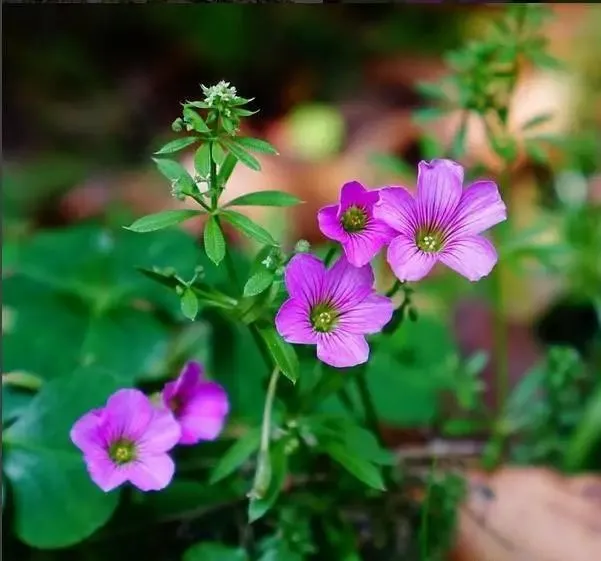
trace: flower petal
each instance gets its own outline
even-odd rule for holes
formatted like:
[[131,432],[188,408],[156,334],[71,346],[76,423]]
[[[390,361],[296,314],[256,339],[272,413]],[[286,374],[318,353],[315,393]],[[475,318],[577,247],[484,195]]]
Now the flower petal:
[[153,416],[144,433],[139,439],[138,448],[141,454],[152,453],[162,453],[167,451],[174,447],[179,441],[181,434],[180,426],[171,411],[165,408],[155,408],[153,412]]
[[373,191],[368,191],[360,182],[356,181],[344,183],[341,189],[340,196],[339,217],[350,206],[357,204],[366,206],[370,206],[377,200],[377,196],[372,195]]
[[108,492],[118,487],[128,480],[129,471],[127,466],[118,466],[113,463],[107,455],[103,458],[91,458],[84,456],[86,463],[88,472],[93,482],[104,491]]
[[330,239],[340,242],[346,239],[348,235],[341,226],[338,210],[339,210],[338,204],[324,207],[319,210],[317,215],[319,228],[323,235]]
[[158,454],[146,456],[138,461],[127,466],[125,470],[129,481],[135,486],[143,491],[151,491],[160,490],[168,486],[173,477],[175,469],[175,465],[172,459],[166,454]]
[[216,439],[223,429],[229,410],[229,403],[227,394],[222,386],[214,382],[208,382],[202,385],[194,399],[187,404],[178,418],[181,430],[180,444],[194,444],[202,440],[207,441]]
[[317,345],[317,355],[318,359],[327,364],[334,367],[341,368],[350,367],[367,362],[369,355],[369,346],[364,336],[347,332],[342,329],[339,329],[331,333],[323,334],[319,334]]
[[428,162],[422,160],[418,165],[417,192],[416,200],[418,216],[418,223],[420,227],[435,229],[444,229],[450,222],[462,196],[463,167],[453,161],[444,159],[439,159]]
[[374,293],[366,298],[366,299],[341,315],[339,322],[340,327],[346,332],[358,334],[368,334],[380,332],[385,325],[389,322],[392,317],[394,307],[391,299]]
[[415,233],[418,227],[417,220],[417,210],[414,198],[404,187],[387,187],[379,190],[379,199],[377,203],[374,207],[374,217],[383,222],[396,231],[408,234]]
[[507,208],[501,198],[498,187],[493,181],[483,181],[473,182],[463,193],[447,235],[451,238],[468,234],[479,234],[498,223],[507,219]]
[[371,219],[364,231],[350,234],[347,234],[347,238],[341,243],[348,261],[355,267],[362,267],[368,264],[378,253],[381,249],[394,238],[396,232],[387,225],[381,221],[376,219]]
[[103,409],[94,409],[85,414],[76,421],[70,431],[70,437],[72,441],[85,455],[100,450],[104,449],[106,441],[104,432],[102,426],[102,415]]
[[349,309],[366,298],[373,291],[374,277],[371,265],[367,265],[360,267],[355,267],[351,265],[345,256],[341,256],[338,260],[326,274],[323,291],[323,297],[332,302],[338,311],[343,311]]
[[496,263],[497,259],[497,253],[492,243],[484,237],[475,235],[461,238],[449,243],[440,254],[440,261],[466,278],[471,281],[476,281],[489,274]]
[[280,308],[275,318],[275,324],[278,332],[288,343],[305,344],[314,344],[316,341],[316,335],[312,328],[310,321],[310,308],[308,303],[299,299],[291,298],[284,302]]
[[434,253],[427,253],[418,249],[416,245],[415,240],[411,237],[401,234],[391,242],[387,254],[387,260],[397,278],[402,281],[418,281],[425,277],[431,270],[435,264],[438,258],[438,254]]
[[305,254],[297,254],[291,259],[286,268],[285,273],[285,282],[288,293],[293,298],[298,298],[311,304],[319,300],[321,295],[324,280],[326,272],[325,266],[322,261],[313,255]]
[[184,366],[180,374],[176,380],[166,383],[162,392],[163,401],[167,406],[170,400],[177,396],[184,399],[194,394],[196,388],[201,382],[204,375],[204,370],[201,364],[195,361],[189,361]]
[[139,439],[144,433],[153,416],[154,408],[148,397],[142,392],[136,389],[123,389],[114,393],[108,400],[104,412],[104,423],[108,432],[107,436],[111,441],[119,438],[123,436],[135,441]]

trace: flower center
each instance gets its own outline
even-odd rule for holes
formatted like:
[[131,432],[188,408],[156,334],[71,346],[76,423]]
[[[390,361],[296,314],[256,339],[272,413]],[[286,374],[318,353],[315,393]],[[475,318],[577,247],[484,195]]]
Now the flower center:
[[313,329],[318,332],[324,333],[331,332],[336,325],[338,316],[337,312],[333,309],[331,305],[325,304],[318,304],[311,309],[310,319]]
[[364,208],[353,206],[348,207],[341,217],[341,225],[346,232],[353,233],[362,231],[365,228],[367,220],[367,214]]
[[130,462],[136,460],[136,448],[134,442],[126,439],[120,439],[111,444],[109,451],[109,457],[117,464],[122,465]]
[[416,234],[416,243],[419,249],[428,253],[441,251],[443,244],[442,233],[435,231],[420,231]]

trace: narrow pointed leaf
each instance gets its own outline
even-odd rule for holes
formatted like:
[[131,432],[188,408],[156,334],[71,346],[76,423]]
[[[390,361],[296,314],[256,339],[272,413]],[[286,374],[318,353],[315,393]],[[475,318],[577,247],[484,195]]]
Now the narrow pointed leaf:
[[270,245],[277,245],[277,242],[273,238],[269,232],[244,215],[235,211],[227,210],[221,213],[221,216],[241,232],[263,244]]
[[205,227],[203,237],[205,250],[208,257],[218,266],[225,256],[226,246],[223,234],[219,224],[214,216],[211,216],[208,221]]
[[135,232],[144,233],[159,230],[178,224],[202,214],[201,211],[189,209],[181,209],[179,210],[168,210],[142,217],[134,222],[129,226],[124,228]]
[[261,166],[258,160],[245,149],[241,146],[230,140],[224,140],[223,142],[232,155],[239,161],[243,164],[255,171],[261,171]]
[[239,145],[248,150],[261,153],[274,155],[278,154],[277,150],[269,143],[263,140],[255,138],[247,137],[240,137],[235,140],[235,143]]
[[258,271],[250,277],[245,284],[243,294],[248,297],[257,295],[268,289],[272,284],[274,279],[275,273],[266,269],[263,269]]
[[159,150],[155,152],[156,155],[165,154],[169,154],[177,152],[193,144],[198,141],[198,137],[194,136],[185,137],[176,139],[162,146]]
[[210,478],[210,483],[213,484],[225,478],[231,474],[244,464],[253,453],[259,448],[260,440],[260,428],[254,428],[250,430],[229,449],[213,469]]
[[280,369],[284,375],[294,383],[298,378],[300,368],[298,358],[293,346],[283,340],[277,332],[272,324],[265,323],[257,326],[257,330],[265,344],[274,362]]
[[238,197],[229,202],[226,206],[261,206],[284,207],[293,206],[303,202],[297,197],[291,194],[281,191],[260,191],[246,194]]
[[195,293],[191,288],[187,288],[184,292],[181,298],[181,310],[184,316],[192,321],[196,318],[199,308],[199,303],[197,297]]

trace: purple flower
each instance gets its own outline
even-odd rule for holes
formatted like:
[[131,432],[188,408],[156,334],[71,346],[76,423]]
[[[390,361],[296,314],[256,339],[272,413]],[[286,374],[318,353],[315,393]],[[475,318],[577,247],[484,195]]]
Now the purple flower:
[[180,437],[180,428],[170,411],[154,407],[148,397],[137,389],[124,389],[118,391],[109,398],[104,408],[92,410],[81,417],[73,426],[70,433],[71,440],[83,452],[90,478],[106,493],[127,481],[144,491],[164,489],[170,482],[174,473],[174,463],[167,452],[176,445]]
[[480,234],[489,228],[506,219],[506,209],[495,183],[487,180],[476,181],[463,191],[463,167],[453,161],[441,159],[429,162],[421,161],[418,167],[417,192],[415,197],[402,187],[385,188],[380,191],[380,199],[374,210],[375,215],[397,231],[397,236],[391,241],[386,259],[400,281],[418,281],[428,274],[436,262],[440,261],[471,281],[476,281],[490,273],[497,260],[497,253],[492,243]]
[[202,366],[196,362],[190,361],[184,367],[176,380],[166,384],[162,393],[163,402],[173,413],[181,428],[180,444],[195,444],[202,440],[214,440],[222,431],[229,409],[229,404],[227,394],[222,386],[204,378]]
[[361,267],[369,263],[382,247],[389,243],[396,233],[383,222],[374,217],[373,210],[379,198],[378,190],[368,191],[358,182],[350,182],[343,185],[341,191],[339,204],[323,207],[318,214],[318,221],[321,232],[328,238],[341,243],[348,261],[356,267]]
[[317,355],[320,360],[334,367],[349,367],[368,361],[369,349],[365,335],[379,332],[392,317],[393,307],[390,299],[376,294],[373,288],[374,278],[370,264],[359,268],[353,267],[343,255],[328,271],[318,258],[307,254],[296,254],[286,267],[285,282],[290,298],[283,303],[275,318],[276,329],[287,342],[302,344],[316,344]]

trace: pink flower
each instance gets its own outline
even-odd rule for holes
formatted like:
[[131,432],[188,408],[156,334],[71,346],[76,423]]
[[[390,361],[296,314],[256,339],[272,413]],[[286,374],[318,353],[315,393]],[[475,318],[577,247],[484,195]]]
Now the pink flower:
[[497,185],[489,180],[476,181],[463,190],[463,167],[453,161],[440,159],[429,162],[421,161],[418,167],[417,192],[415,197],[402,187],[385,188],[380,191],[380,199],[374,210],[375,216],[396,230],[397,234],[388,247],[387,261],[400,281],[417,281],[426,276],[438,260],[471,281],[476,281],[489,274],[497,261],[497,253],[492,243],[480,234],[496,224],[506,219],[506,207],[501,199]]
[[128,481],[143,491],[160,490],[167,486],[173,477],[175,466],[167,452],[176,445],[180,437],[180,429],[172,414],[167,410],[155,408],[147,396],[135,389],[124,389],[118,391],[109,398],[104,408],[93,410],[82,416],[71,429],[70,436],[75,445],[83,452],[86,465],[91,478],[103,491],[108,492]]
[[285,282],[290,298],[283,303],[275,318],[276,327],[281,336],[290,343],[317,345],[317,355],[320,360],[334,367],[349,367],[366,362],[369,356],[369,348],[364,334],[378,333],[392,317],[393,307],[390,299],[376,294],[373,288],[374,278],[370,264],[359,268],[353,267],[343,255],[328,271],[318,258],[307,254],[297,254],[290,261],[285,272]]
[[201,441],[215,440],[222,431],[229,409],[229,404],[227,394],[222,386],[203,377],[203,368],[199,363],[191,361],[184,366],[178,378],[174,381],[166,384],[162,393],[163,402],[173,413],[181,428],[180,444],[195,444]]
[[396,233],[383,222],[374,217],[373,209],[379,198],[378,190],[368,191],[358,182],[350,182],[343,185],[340,196],[340,203],[322,208],[318,214],[318,221],[321,232],[327,237],[340,243],[349,262],[356,267],[361,267],[369,263],[382,247],[389,243]]

